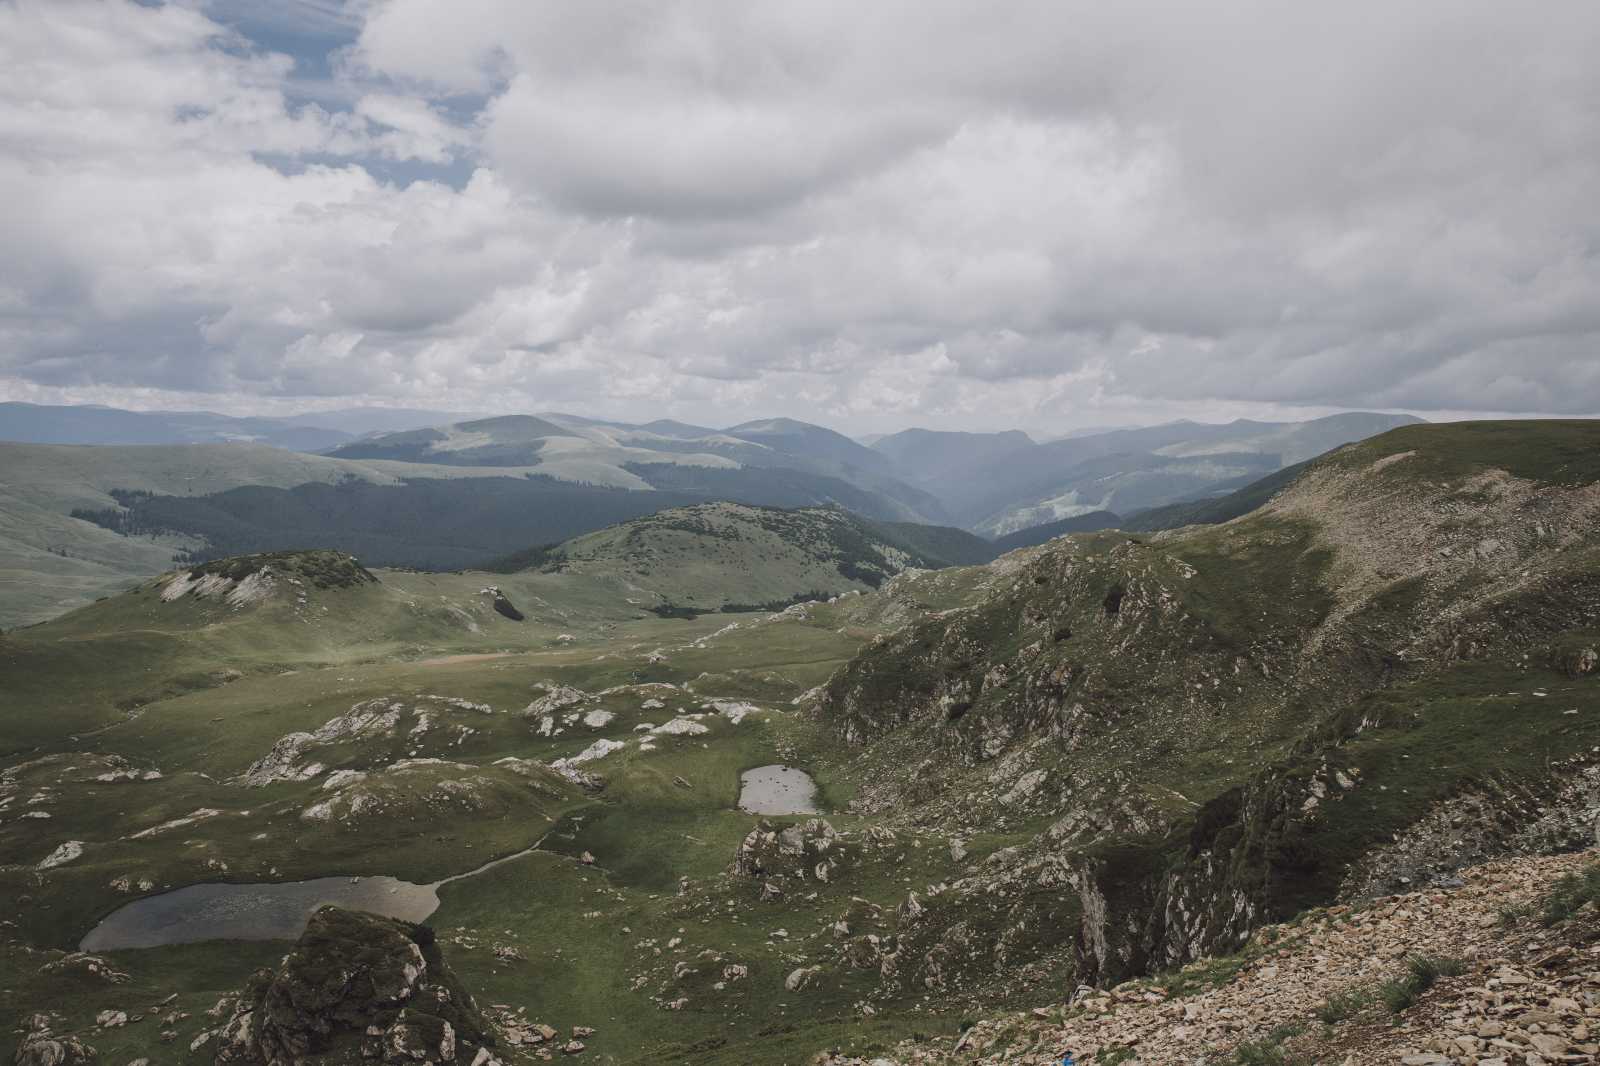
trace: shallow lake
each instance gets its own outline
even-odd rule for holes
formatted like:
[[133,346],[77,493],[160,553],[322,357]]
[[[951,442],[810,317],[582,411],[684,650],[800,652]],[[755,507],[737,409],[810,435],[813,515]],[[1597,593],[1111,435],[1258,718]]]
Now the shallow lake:
[[435,888],[383,876],[357,878],[339,877],[270,884],[196,884],[128,903],[101,921],[82,939],[80,950],[100,951],[150,947],[215,939],[273,940],[298,938],[312,913],[324,903],[417,922],[429,916],[440,904]]
[[814,780],[806,772],[793,767],[777,764],[754,768],[741,774],[739,808],[751,813],[769,815],[787,815],[820,813],[815,803],[817,789]]
[[536,851],[543,838],[531,847],[490,862],[471,871],[424,885],[385,876],[352,878],[344,875],[296,882],[239,884],[213,883],[192,885],[127,903],[103,919],[81,940],[80,951],[103,951],[162,946],[217,939],[296,940],[317,908],[327,903],[413,922],[424,920],[439,907],[438,886],[468,878]]

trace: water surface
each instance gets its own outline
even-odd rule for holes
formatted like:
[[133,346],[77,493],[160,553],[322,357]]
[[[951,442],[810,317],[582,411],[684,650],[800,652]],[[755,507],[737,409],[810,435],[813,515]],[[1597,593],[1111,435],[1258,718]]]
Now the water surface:
[[80,951],[103,951],[153,947],[219,939],[264,940],[297,940],[312,914],[325,903],[413,922],[423,921],[439,907],[438,887],[468,878],[531,853],[543,842],[543,838],[530,847],[430,884],[418,884],[387,876],[359,877],[328,877],[296,882],[192,885],[127,903],[103,919],[81,940]]
[[817,789],[814,780],[804,771],[778,763],[745,771],[741,776],[739,808],[751,813],[769,815],[787,815],[820,813],[815,803]]
[[296,882],[253,884],[196,884],[128,903],[105,918],[84,937],[79,948],[87,952],[161,946],[216,939],[269,940],[298,938],[316,909],[326,903],[414,922],[423,920],[440,905],[434,885],[421,885],[384,876],[358,878],[332,877]]

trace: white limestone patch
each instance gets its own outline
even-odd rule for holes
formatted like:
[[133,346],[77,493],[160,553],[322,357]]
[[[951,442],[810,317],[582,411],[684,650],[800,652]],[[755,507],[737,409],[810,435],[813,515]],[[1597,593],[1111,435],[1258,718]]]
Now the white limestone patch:
[[163,602],[172,603],[189,594],[197,599],[220,599],[232,607],[243,607],[258,604],[267,599],[276,587],[277,579],[268,565],[238,581],[213,572],[196,577],[191,572],[181,572],[168,580],[161,590],[160,597]]
[[61,844],[36,866],[39,871],[58,867],[75,860],[83,854],[84,848],[84,841],[69,840]]
[[493,715],[491,706],[453,697],[422,695],[414,706],[392,697],[381,697],[354,704],[346,714],[334,717],[312,732],[293,732],[278,739],[270,751],[233,780],[234,784],[260,788],[277,781],[308,781],[320,775],[327,768],[322,761],[307,761],[307,755],[317,748],[350,742],[401,736],[402,721],[409,715],[413,719],[406,736],[411,745],[423,744],[458,746],[478,730],[463,724],[447,724],[442,721],[449,711],[465,711],[479,715]]
[[708,706],[728,719],[731,724],[737,725],[747,716],[760,710],[754,705],[746,702],[729,700],[714,700],[709,702]]
[[552,765],[557,770],[599,760],[625,747],[623,742],[603,738],[597,740],[575,755],[556,760]]
[[210,808],[200,808],[185,816],[173,819],[148,828],[132,835],[130,839],[146,839],[174,829],[181,828],[222,815],[222,810]]
[[702,735],[710,732],[709,727],[702,723],[691,718],[683,717],[676,717],[661,725],[654,727],[651,731],[652,735]]

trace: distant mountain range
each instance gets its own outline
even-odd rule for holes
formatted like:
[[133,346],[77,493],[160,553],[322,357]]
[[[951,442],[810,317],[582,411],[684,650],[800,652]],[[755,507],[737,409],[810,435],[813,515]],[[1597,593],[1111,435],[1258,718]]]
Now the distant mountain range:
[[1125,516],[1170,503],[1219,495],[1331,449],[1420,419],[1404,415],[1349,413],[1303,422],[1276,423],[1242,420],[1220,425],[1181,421],[1159,426],[1072,437],[1038,445],[1021,433],[975,434],[909,430],[877,440],[871,447],[890,458],[903,478],[938,498],[953,524],[993,537],[1097,510]]
[[458,417],[442,412],[410,409],[356,408],[299,415],[286,418],[228,416],[211,412],[141,412],[94,405],[40,405],[18,402],[0,402],[0,441],[47,444],[133,445],[144,444],[260,443],[295,451],[318,452],[355,440],[362,434],[386,432],[436,424]]
[[0,443],[0,626],[45,618],[182,560],[301,548],[338,548],[375,565],[444,569],[469,568],[673,507],[722,500],[767,507],[836,507],[896,529],[926,557],[967,564],[1065,533],[1109,526],[1148,529],[1227,518],[1268,495],[1254,483],[1333,447],[1417,420],[1401,415],[1347,414],[1301,423],[1178,423],[1037,442],[1022,432],[958,433],[913,429],[878,439],[869,447],[826,428],[789,419],[752,420],[722,429],[663,419],[637,425],[548,412],[364,431],[361,426],[430,417],[430,412],[351,411],[340,430],[302,420],[242,419],[205,413],[155,413],[0,403],[0,435],[29,443]]

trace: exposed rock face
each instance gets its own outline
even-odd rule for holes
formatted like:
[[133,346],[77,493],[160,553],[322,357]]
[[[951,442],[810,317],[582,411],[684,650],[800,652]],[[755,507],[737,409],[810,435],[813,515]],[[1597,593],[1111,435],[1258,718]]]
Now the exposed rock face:
[[545,694],[532,701],[522,712],[522,716],[529,720],[536,720],[546,716],[555,714],[595,698],[591,694],[570,686],[555,686],[546,688]]
[[1439,803],[1393,841],[1373,850],[1349,873],[1342,888],[1343,895],[1358,898],[1408,891],[1449,880],[1462,868],[1506,853],[1531,854],[1571,851],[1600,845],[1600,752],[1552,767],[1552,779],[1538,787],[1492,782]]
[[118,984],[128,981],[128,973],[115,969],[104,957],[84,952],[71,952],[40,967],[39,973],[56,976],[68,976],[98,983]]
[[402,741],[412,751],[425,737],[444,747],[457,746],[477,731],[475,727],[455,720],[445,725],[445,717],[460,717],[462,711],[470,715],[493,715],[493,707],[455,697],[426,694],[413,697],[380,697],[355,703],[347,713],[333,717],[313,732],[291,732],[279,738],[267,754],[257,760],[232,782],[250,787],[264,787],[278,781],[304,781],[314,779],[327,771],[327,761],[334,758],[325,749],[367,741]]
[[38,864],[36,868],[42,870],[49,869],[66,864],[78,858],[83,854],[84,842],[72,840],[61,844],[48,856]]
[[169,603],[188,597],[200,600],[216,600],[236,609],[265,602],[284,581],[296,589],[299,603],[305,605],[305,588],[346,588],[378,581],[353,557],[334,550],[269,553],[232,557],[206,563],[187,571],[181,571],[165,579],[159,597]]
[[507,619],[519,622],[525,620],[524,614],[519,610],[515,606],[498,586],[489,586],[481,590],[479,594],[490,596],[493,609]]
[[750,878],[814,880],[826,882],[840,865],[848,861],[848,851],[843,838],[826,819],[812,818],[803,823],[777,829],[770,822],[762,821],[742,841],[735,858],[735,869],[738,874]]
[[217,1063],[289,1066],[328,1049],[337,1038],[358,1034],[364,1041],[363,1056],[389,1063],[472,1061],[480,1050],[495,1044],[471,997],[451,973],[426,927],[325,906],[314,915],[296,946],[275,971],[260,971],[237,1000],[233,1014],[218,1033]]
[[96,1048],[71,1035],[54,1035],[51,1019],[43,1014],[34,1014],[25,1021],[26,1032],[22,1036],[14,1062],[18,1066],[72,1066],[93,1061],[97,1056]]

